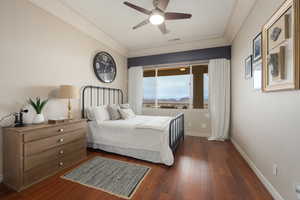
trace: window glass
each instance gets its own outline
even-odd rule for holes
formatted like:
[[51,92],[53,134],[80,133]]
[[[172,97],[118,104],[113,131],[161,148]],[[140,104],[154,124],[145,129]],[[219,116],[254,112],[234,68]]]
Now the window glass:
[[143,103],[145,107],[153,107],[155,106],[156,92],[156,86],[155,81],[156,83],[156,77],[144,77],[143,80],[144,95],[143,96]]
[[157,79],[157,96],[158,104],[160,107],[171,108],[188,108],[188,107],[190,100],[190,75],[174,75],[172,76],[159,76]]
[[144,99],[143,103],[144,107],[149,107],[153,108],[157,107],[162,108],[173,108],[188,109],[186,108],[204,109],[208,108],[209,88],[209,84],[208,69],[207,65],[201,65],[190,68],[190,67],[162,68],[157,69],[157,76],[154,69],[148,69],[144,70],[144,78],[143,82],[144,86]]
[[208,108],[208,104],[209,92],[209,78],[208,73],[204,73],[203,76],[203,99],[204,97],[203,102],[203,106],[204,108]]

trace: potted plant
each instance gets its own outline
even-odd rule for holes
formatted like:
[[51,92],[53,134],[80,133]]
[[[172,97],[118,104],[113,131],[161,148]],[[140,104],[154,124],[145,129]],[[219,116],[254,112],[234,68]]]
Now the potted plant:
[[34,109],[36,111],[36,115],[34,119],[33,118],[33,123],[36,124],[43,123],[45,119],[44,118],[43,114],[42,113],[43,108],[44,108],[48,101],[48,99],[44,100],[40,100],[42,99],[40,97],[36,97],[36,100],[35,101],[30,98],[29,98],[28,102]]

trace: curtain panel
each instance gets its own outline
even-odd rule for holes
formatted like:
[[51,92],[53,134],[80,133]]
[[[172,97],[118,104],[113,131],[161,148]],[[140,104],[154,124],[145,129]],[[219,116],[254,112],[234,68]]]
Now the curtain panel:
[[135,68],[130,68],[128,74],[128,101],[131,107],[135,113],[139,115],[142,114],[143,94],[143,67],[133,67]]
[[210,140],[214,140],[223,141],[228,139],[229,135],[230,113],[230,61],[226,59],[216,59],[209,61],[208,71],[209,75],[209,109],[211,121],[211,137],[207,138]]

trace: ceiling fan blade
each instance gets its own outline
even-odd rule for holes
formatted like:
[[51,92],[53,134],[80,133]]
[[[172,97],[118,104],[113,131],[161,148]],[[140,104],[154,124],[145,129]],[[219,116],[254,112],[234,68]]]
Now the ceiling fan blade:
[[124,4],[130,7],[131,8],[132,8],[147,15],[150,15],[152,12],[148,10],[138,6],[130,3],[126,1],[125,0]]
[[182,13],[178,13],[169,12],[165,13],[165,19],[168,20],[175,20],[184,19],[188,19],[192,17],[192,15],[190,14]]
[[169,32],[166,27],[166,25],[167,24],[163,23],[159,25],[158,26],[158,27],[163,34],[168,34]]
[[169,0],[153,0],[153,3],[154,7],[155,7],[161,10],[161,11],[165,11],[169,3]]
[[133,27],[133,31],[134,30],[148,24],[149,22],[149,20],[147,19],[145,20]]

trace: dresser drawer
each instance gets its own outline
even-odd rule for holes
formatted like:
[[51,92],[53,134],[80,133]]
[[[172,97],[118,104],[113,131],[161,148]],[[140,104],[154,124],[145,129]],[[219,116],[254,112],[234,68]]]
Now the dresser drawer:
[[24,144],[24,156],[27,156],[42,152],[46,150],[60,146],[71,142],[75,140],[76,140],[87,137],[86,136],[86,131],[85,129],[81,129],[66,134],[55,136],[39,140],[27,143]]
[[49,162],[38,167],[32,169],[24,173],[23,182],[24,185],[27,186],[41,179],[50,175],[52,175],[56,172],[67,167],[69,167],[78,162],[86,157],[86,153],[85,149],[80,151],[76,151],[72,154],[66,157],[53,161],[49,161]]
[[58,135],[60,135],[73,131],[80,129],[85,129],[86,127],[86,122],[76,122],[78,123],[73,123],[67,124],[51,127],[46,128],[42,128],[31,131],[24,134],[24,142],[28,142],[41,139]]
[[48,162],[50,161],[57,160],[57,159],[65,157],[71,154],[75,151],[84,150],[86,149],[86,140],[84,139],[79,139],[79,140],[72,142],[68,144],[57,147],[35,155],[29,156],[24,157],[24,171],[27,171],[33,168]]

